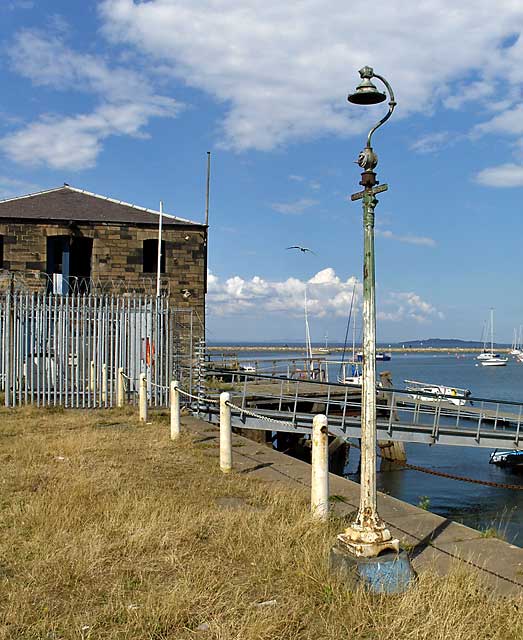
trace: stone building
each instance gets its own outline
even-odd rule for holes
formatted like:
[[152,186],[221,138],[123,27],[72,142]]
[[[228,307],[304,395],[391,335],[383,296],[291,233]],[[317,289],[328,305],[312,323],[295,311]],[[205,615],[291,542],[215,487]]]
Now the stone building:
[[[22,282],[25,290],[64,294],[76,290],[83,293],[95,290],[156,294],[159,212],[112,199],[65,185],[63,187],[0,201],[0,282]],[[162,218],[161,275],[161,288],[178,308],[190,308],[196,311],[203,323],[205,304],[207,255],[207,225],[165,214]]]

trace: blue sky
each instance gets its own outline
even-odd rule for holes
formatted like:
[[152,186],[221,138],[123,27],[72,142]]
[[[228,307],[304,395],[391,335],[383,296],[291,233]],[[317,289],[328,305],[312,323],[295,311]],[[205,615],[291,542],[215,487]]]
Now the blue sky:
[[[384,105],[364,109],[348,104],[345,98],[358,82],[357,69],[369,63],[393,85],[399,106],[391,119],[374,137],[379,180],[390,185],[376,209],[378,337],[385,342],[430,337],[479,338],[490,307],[496,308],[496,339],[510,342],[514,327],[523,323],[522,275],[523,99],[523,5],[509,1],[425,1],[416,6],[396,0],[374,2],[376,19],[369,23],[364,4],[353,9],[333,0],[304,0],[294,3],[223,0],[91,0],[81,3],[59,0],[4,0],[0,5],[1,54],[0,59],[0,198],[68,184],[156,209],[161,198],[168,212],[204,221],[206,151],[212,151],[212,186],[210,218],[208,322],[210,340],[302,339],[304,287],[308,290],[312,340],[343,338],[353,285],[360,308],[362,257],[361,205],[346,198],[359,188],[359,169],[354,163],[369,128],[384,113]],[[296,243],[312,248],[316,255],[285,250]]]

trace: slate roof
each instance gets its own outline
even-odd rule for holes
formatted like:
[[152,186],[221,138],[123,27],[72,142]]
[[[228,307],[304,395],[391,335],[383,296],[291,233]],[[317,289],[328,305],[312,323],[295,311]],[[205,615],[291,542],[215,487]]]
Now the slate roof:
[[[160,212],[113,199],[69,186],[65,185],[58,188],[0,201],[0,222],[5,219],[32,222],[46,221],[108,223],[116,223],[134,225],[151,224],[158,225]],[[191,225],[201,227],[206,225],[164,213],[162,217],[162,225],[167,226]]]

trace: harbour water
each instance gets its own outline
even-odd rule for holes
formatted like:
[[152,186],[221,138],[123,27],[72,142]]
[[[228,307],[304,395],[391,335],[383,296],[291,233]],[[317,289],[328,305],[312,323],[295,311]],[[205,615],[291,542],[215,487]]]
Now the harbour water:
[[[447,479],[407,469],[378,472],[378,489],[412,504],[424,503],[434,513],[482,530],[492,530],[514,544],[523,547],[523,491],[505,489]],[[392,373],[394,387],[403,388],[405,379],[466,388],[476,397],[523,401],[523,365],[510,358],[506,367],[480,367],[472,354],[439,354],[393,353],[391,361],[377,362],[377,372],[388,370]],[[436,445],[409,444],[405,446],[409,462],[426,468],[481,480],[523,486],[523,475],[507,469],[502,469],[489,464],[490,449]],[[286,357],[303,357],[303,353],[254,352],[242,353],[242,358],[250,361]],[[352,447],[346,476],[357,481],[356,472],[359,460],[358,452]],[[329,366],[329,378],[336,380],[338,365]],[[332,354],[329,359],[340,360],[340,354]]]

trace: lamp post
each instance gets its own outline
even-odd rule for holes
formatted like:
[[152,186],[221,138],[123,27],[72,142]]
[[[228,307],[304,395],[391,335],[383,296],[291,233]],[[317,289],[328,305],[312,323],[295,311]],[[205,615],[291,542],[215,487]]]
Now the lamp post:
[[376,448],[377,444],[376,423],[376,322],[375,289],[374,224],[374,210],[377,203],[376,194],[387,189],[387,185],[378,186],[374,170],[378,163],[378,159],[371,146],[371,138],[376,129],[389,119],[396,105],[392,88],[384,78],[374,73],[371,67],[365,66],[359,71],[361,81],[354,93],[348,96],[348,101],[354,104],[365,105],[377,104],[386,100],[387,96],[376,88],[371,79],[376,78],[383,82],[389,94],[388,112],[369,132],[365,149],[360,153],[357,162],[363,170],[360,183],[364,190],[351,196],[352,201],[362,199],[364,236],[363,287],[363,369],[361,435],[361,478],[359,510],[355,519],[344,532],[338,536],[338,541],[353,555],[361,557],[372,558],[387,550],[399,552],[399,541],[393,538],[378,514],[377,509],[376,476]]

